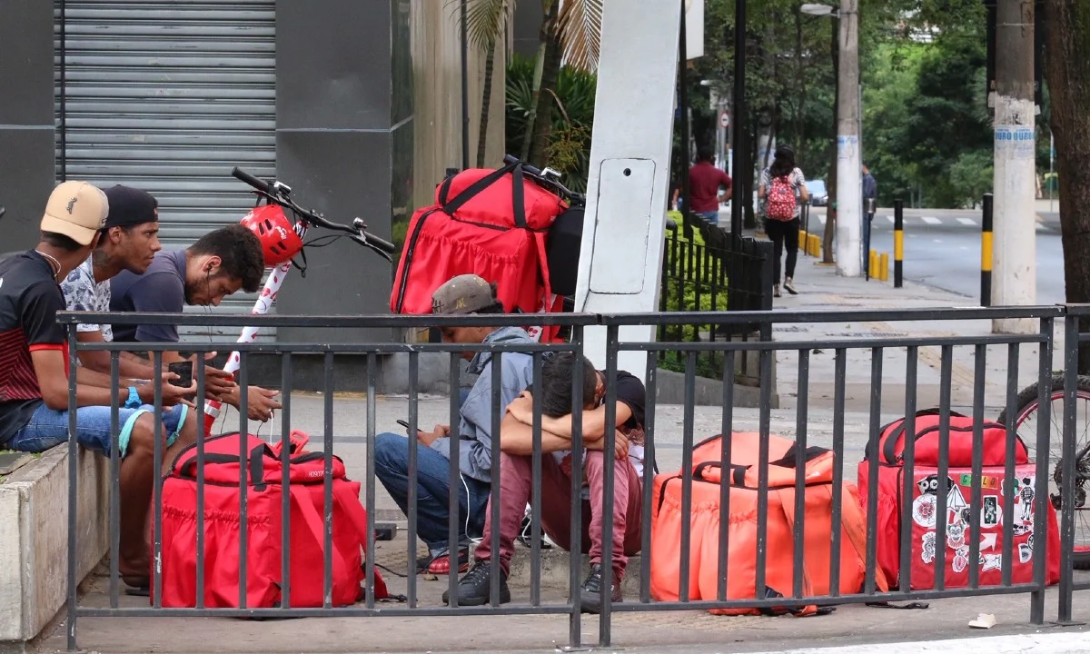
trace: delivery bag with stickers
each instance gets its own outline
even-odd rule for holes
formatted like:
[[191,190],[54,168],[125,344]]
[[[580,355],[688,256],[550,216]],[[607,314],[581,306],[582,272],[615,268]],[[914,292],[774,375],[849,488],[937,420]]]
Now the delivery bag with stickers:
[[[940,417],[937,408],[916,413],[912,427],[912,497],[904,498],[906,466],[907,421],[901,418],[883,427],[876,446],[870,446],[858,468],[858,486],[864,512],[869,496],[870,465],[877,465],[876,562],[891,586],[899,585],[901,564],[901,537],[907,530],[911,544],[909,584],[912,590],[934,589],[936,572],[940,557],[944,557],[945,587],[968,587],[972,540],[979,542],[977,562],[980,586],[1001,585],[1007,544],[1004,533],[1010,533],[1010,564],[1012,584],[1033,582],[1034,538],[1047,533],[1046,583],[1056,583],[1059,578],[1059,537],[1054,506],[1046,501],[1046,516],[1036,515],[1036,465],[1030,462],[1025,444],[1016,433],[1008,444],[1006,425],[987,421],[980,424],[982,463],[980,479],[979,530],[974,533],[972,511],[974,420],[952,412],[949,419],[946,479],[940,479]],[[906,501],[910,506],[911,522],[901,524]],[[1011,452],[1013,476],[1007,477],[1008,448]],[[946,497],[943,515],[939,515],[941,495]]]

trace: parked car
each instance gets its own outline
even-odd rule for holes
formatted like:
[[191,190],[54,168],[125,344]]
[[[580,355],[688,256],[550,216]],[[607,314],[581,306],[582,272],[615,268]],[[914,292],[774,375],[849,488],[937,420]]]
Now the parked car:
[[810,202],[811,206],[827,206],[828,202],[828,192],[824,180],[817,179],[806,181],[806,186],[811,198]]

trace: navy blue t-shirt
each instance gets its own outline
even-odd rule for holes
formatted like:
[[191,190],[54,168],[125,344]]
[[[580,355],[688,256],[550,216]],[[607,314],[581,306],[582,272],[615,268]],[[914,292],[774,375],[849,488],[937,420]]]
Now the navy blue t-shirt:
[[[185,304],[185,281],[186,259],[185,251],[159,251],[148,269],[141,276],[125,270],[111,280],[111,312],[124,312],[181,313]],[[178,342],[179,336],[176,325],[113,325],[114,340],[120,342]]]

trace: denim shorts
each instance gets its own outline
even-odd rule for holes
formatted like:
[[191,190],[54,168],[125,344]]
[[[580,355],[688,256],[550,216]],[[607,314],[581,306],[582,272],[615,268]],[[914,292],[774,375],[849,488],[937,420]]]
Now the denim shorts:
[[[44,451],[68,441],[69,412],[49,409],[44,403],[32,414],[30,421],[5,444],[8,449],[34,453]],[[113,440],[111,430],[111,408],[106,406],[90,406],[76,409],[76,432],[77,442],[84,447],[109,455]],[[154,406],[145,405],[135,409],[121,407],[118,411],[118,424],[120,428],[118,439],[120,457],[124,457],[127,452],[128,441],[136,419],[146,413],[154,414]],[[163,408],[163,425],[168,435],[166,443],[168,447],[175,441],[188,413],[187,405],[178,405],[169,409]]]

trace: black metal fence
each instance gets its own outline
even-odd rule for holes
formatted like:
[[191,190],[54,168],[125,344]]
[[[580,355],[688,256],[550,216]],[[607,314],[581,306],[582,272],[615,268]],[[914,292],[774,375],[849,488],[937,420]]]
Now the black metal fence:
[[[659,311],[664,312],[682,312],[763,311],[772,309],[773,275],[773,246],[771,242],[746,236],[735,242],[727,232],[687,213],[682,225],[672,223],[668,225],[663,262]],[[770,339],[770,326],[759,322],[749,323],[699,322],[695,321],[689,324],[659,325],[658,341],[697,342],[711,342],[733,340]],[[723,360],[720,352],[701,352],[697,362],[699,376],[721,378],[723,370]],[[668,369],[682,371],[685,363],[679,351],[659,353],[660,363]],[[746,363],[743,359],[740,374],[753,376],[754,371],[743,370]]]
[[[729,375],[738,353],[758,352],[761,382],[758,473],[754,593],[731,599],[723,582],[713,595],[694,599],[690,586],[692,536],[690,522],[682,520],[679,559],[668,564],[678,570],[680,601],[655,601],[652,596],[652,571],[659,557],[652,544],[654,465],[645,465],[642,477],[642,561],[638,597],[616,605],[603,596],[597,642],[610,644],[614,612],[691,609],[765,609],[1016,593],[1030,594],[1029,621],[1039,625],[1044,621],[1047,553],[1056,533],[1039,527],[1021,561],[1032,559],[1032,580],[1013,584],[1010,572],[1015,557],[1012,521],[1002,522],[1003,581],[985,587],[973,565],[965,586],[948,587],[943,578],[945,547],[939,548],[935,582],[931,588],[912,588],[908,547],[902,547],[900,580],[888,580],[900,589],[882,592],[876,566],[879,507],[873,489],[864,506],[866,577],[858,587],[841,588],[834,582],[826,594],[805,593],[802,563],[807,542],[801,529],[794,530],[792,585],[773,594],[766,583],[772,548],[785,544],[769,541],[770,381],[773,357],[791,357],[799,370],[795,438],[801,452],[819,443],[833,451],[831,577],[838,575],[842,543],[839,526],[851,496],[843,492],[845,460],[878,443],[883,417],[884,364],[890,356],[903,357],[904,396],[895,413],[907,417],[909,434],[917,411],[932,400],[918,394],[921,350],[939,348],[940,451],[949,446],[955,348],[969,348],[975,356],[976,378],[972,402],[974,449],[966,537],[970,562],[981,556],[982,463],[981,428],[987,406],[1004,406],[1014,415],[1018,398],[1018,362],[1022,347],[1034,348],[1041,417],[1035,434],[1020,434],[1037,452],[1031,506],[1038,519],[1059,504],[1062,558],[1059,605],[1060,621],[1071,618],[1072,591],[1090,586],[1075,583],[1071,564],[1075,546],[1074,515],[1083,474],[1076,460],[1074,364],[1079,343],[1078,319],[1090,314],[1086,307],[1034,307],[1030,308],[930,309],[895,311],[678,313],[613,315],[555,314],[532,317],[533,324],[570,326],[570,343],[526,345],[482,344],[195,344],[186,346],[209,350],[238,349],[243,357],[239,383],[247,387],[246,357],[255,353],[274,353],[283,357],[283,443],[290,442],[292,356],[315,352],[325,355],[324,432],[324,603],[318,606],[259,607],[246,606],[244,591],[236,608],[207,608],[200,593],[193,608],[162,608],[160,595],[148,607],[121,606],[118,595],[118,461],[116,442],[111,454],[113,484],[110,502],[110,587],[108,607],[81,606],[77,592],[77,439],[70,439],[68,647],[75,651],[80,617],[166,616],[297,617],[316,616],[413,616],[475,614],[568,614],[570,646],[583,643],[579,587],[582,553],[571,551],[568,601],[543,602],[541,590],[541,474],[543,459],[540,429],[534,429],[530,596],[502,606],[497,602],[498,556],[492,559],[492,602],[483,606],[457,606],[457,574],[449,577],[450,607],[419,595],[414,575],[407,577],[406,603],[376,605],[374,594],[375,442],[377,427],[374,401],[367,401],[364,500],[368,510],[366,566],[368,589],[365,600],[350,606],[333,606],[331,598],[333,510],[329,489],[335,444],[333,369],[338,355],[367,355],[369,399],[376,386],[376,356],[404,352],[410,361],[409,434],[418,424],[417,373],[422,353],[438,352],[450,357],[451,388],[456,388],[461,353],[489,351],[497,359],[516,351],[533,355],[533,395],[539,398],[544,353],[552,351],[583,352],[587,327],[605,327],[606,351],[605,370],[608,380],[631,352],[647,353],[646,378],[645,461],[663,463],[656,456],[657,443],[680,443],[681,515],[693,509],[694,444],[713,433],[697,433],[693,409],[698,355],[721,352]],[[620,337],[622,326],[656,325],[675,335],[677,327],[698,322],[730,326],[846,322],[937,322],[1018,318],[1037,322],[1040,330],[1030,335],[846,338],[817,341],[701,341],[629,342]],[[528,316],[397,317],[337,317],[77,314],[60,313],[57,320],[69,326],[71,376],[70,405],[75,407],[79,352],[90,350],[111,351],[115,379],[122,344],[87,344],[76,341],[76,322],[278,327],[367,327],[502,326],[526,324]],[[684,362],[686,397],[682,428],[656,422],[656,355],[679,352]],[[1062,459],[1050,461],[1052,365],[1055,327],[1066,326],[1065,357],[1067,364]],[[818,409],[809,389],[814,353],[818,349],[835,352],[831,433],[809,430],[809,415]],[[846,443],[846,386],[850,373],[869,378],[866,443]],[[604,465],[602,568],[611,568],[614,467]],[[1002,397],[987,397],[984,361],[990,347],[1007,351]],[[617,387],[606,385],[604,450],[607,462],[614,457]],[[577,456],[571,470],[571,523],[574,534],[580,531],[584,472]],[[732,384],[724,383],[720,433],[730,434],[736,423]],[[492,365],[492,434],[499,434],[501,365]],[[163,533],[162,479],[156,480],[153,498],[155,534]],[[282,538],[284,577],[290,560],[289,504],[284,501]],[[723,518],[716,558],[723,577],[731,546]],[[408,561],[416,559],[416,510],[408,511]],[[905,491],[913,478],[913,439],[906,439],[904,464]],[[500,524],[500,484],[492,484],[489,508],[493,524]],[[501,439],[491,439],[491,478],[500,477]],[[573,403],[573,442],[582,441],[582,405]],[[849,352],[868,354],[870,364],[857,371],[848,368]],[[196,480],[204,480],[204,437],[197,439]],[[415,448],[409,447],[408,486],[415,487],[418,473]],[[458,439],[452,439],[451,484],[459,479]],[[203,414],[204,370],[197,368],[197,413]],[[913,502],[901,502],[901,525],[913,524]],[[799,498],[805,493],[804,466],[799,466],[793,483]],[[203,555],[203,518],[199,509],[195,549]],[[247,451],[240,451],[240,488],[246,487]],[[1006,430],[1006,447],[1013,448],[1018,435],[1013,420]],[[576,367],[572,397],[581,397],[582,371]],[[1002,489],[1006,509],[1015,502],[1011,483]],[[726,446],[717,464],[729,471],[732,455]],[[163,444],[156,439],[154,454],[156,470],[164,456]],[[451,397],[450,424],[458,424],[458,400]],[[449,521],[450,542],[458,542],[457,517]],[[541,403],[534,399],[534,426],[541,426]],[[202,507],[206,484],[197,481],[197,507]],[[197,565],[195,585],[204,588],[205,568]],[[141,349],[161,353],[174,345],[141,345]],[[151,543],[153,560],[161,557],[161,537]],[[162,588],[161,567],[154,568],[152,587]],[[247,555],[241,547],[241,577],[246,578]],[[870,466],[870,489],[876,488],[877,466]],[[491,534],[492,552],[499,552],[498,530]],[[452,493],[451,514],[458,516],[457,495]],[[161,414],[161,386],[157,386],[156,413]],[[243,402],[239,430],[248,429]],[[70,433],[77,429],[76,412],[71,412]],[[1006,478],[1011,478],[1013,459],[1006,464]],[[939,477],[950,471],[940,460]],[[1050,480],[1058,481],[1059,491],[1050,490]],[[245,516],[246,494],[239,497]]]

